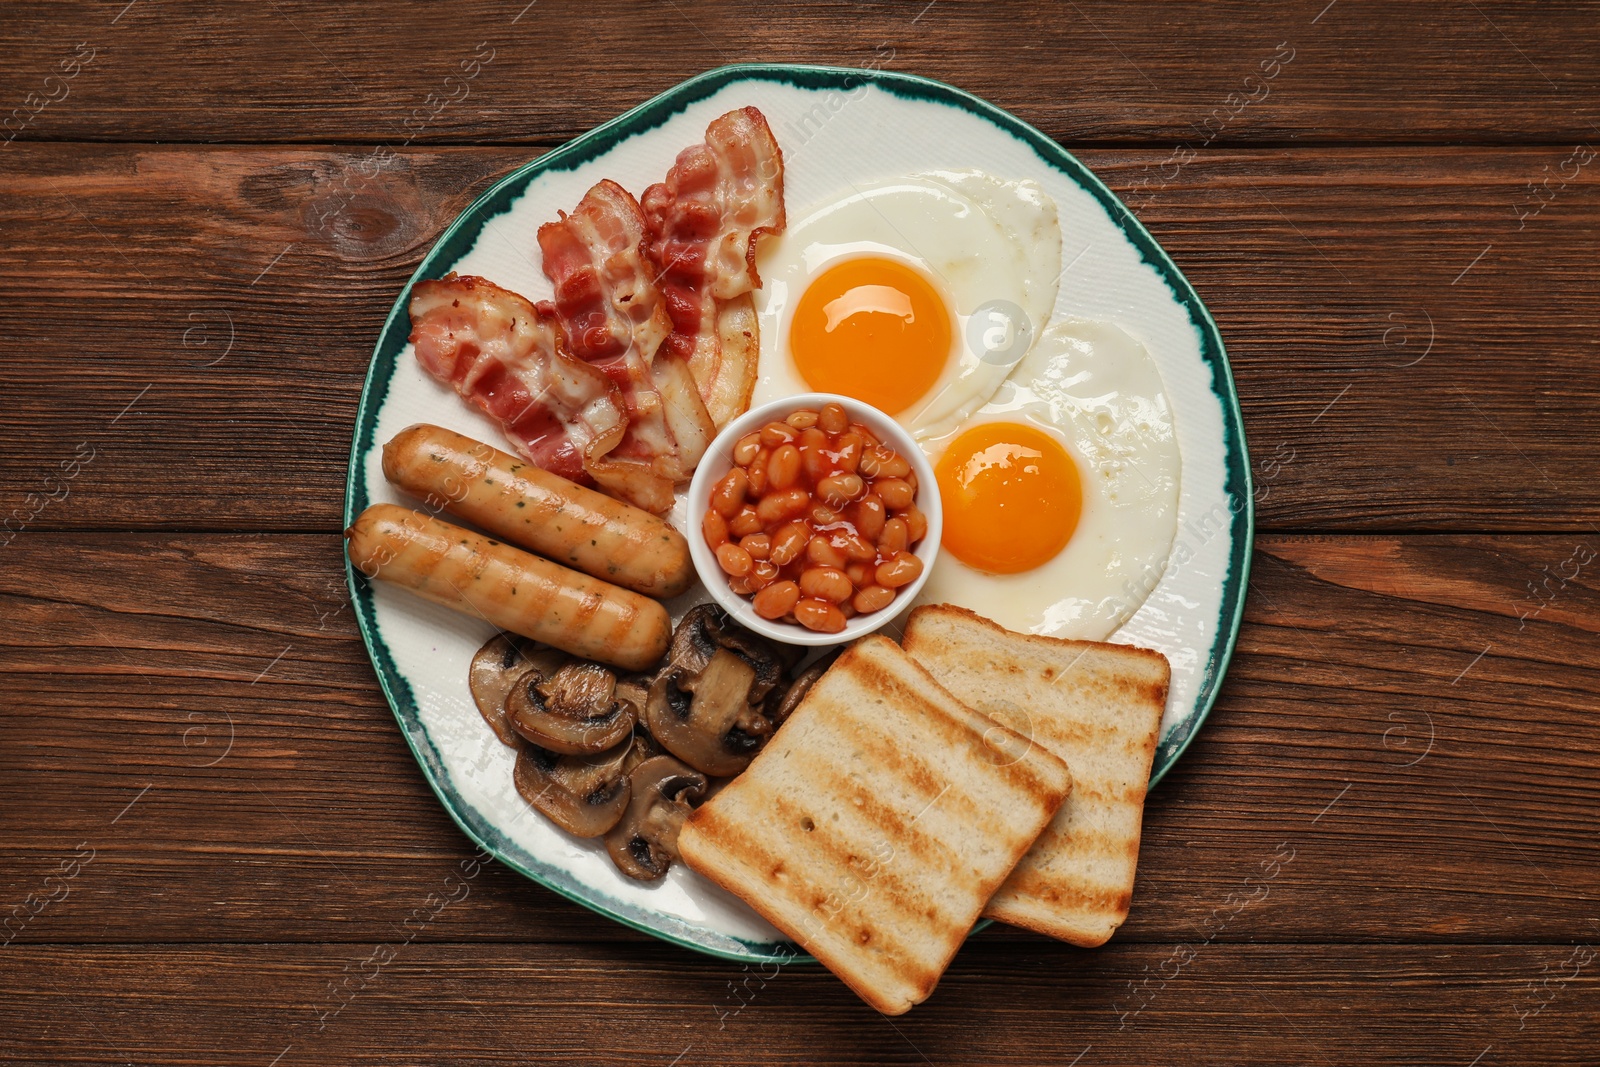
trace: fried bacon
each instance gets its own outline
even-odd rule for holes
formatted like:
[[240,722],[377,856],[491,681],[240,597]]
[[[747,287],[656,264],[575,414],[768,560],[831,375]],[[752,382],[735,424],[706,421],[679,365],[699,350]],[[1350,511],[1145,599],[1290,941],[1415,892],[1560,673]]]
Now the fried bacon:
[[538,312],[531,302],[480,277],[450,275],[441,280],[419,282],[413,288],[409,308],[413,329],[410,337],[420,363],[429,374],[454,388],[471,405],[498,422],[521,454],[540,467],[581,483],[590,482],[593,468],[621,443],[629,423],[620,392],[603,372],[560,351],[555,321]]
[[589,190],[572,213],[539,227],[538,236],[545,273],[553,282],[555,311],[567,336],[570,353],[587,362],[602,361],[633,352],[647,364],[672,327],[644,256],[645,221],[636,199],[617,183],[606,179]]
[[645,222],[637,202],[625,189],[608,179],[591,188],[573,212],[539,228],[544,270],[554,286],[554,301],[546,306],[560,326],[567,351],[605,373],[622,392],[630,422],[625,438],[591,474],[604,487],[649,510],[663,512],[672,506],[674,484],[688,479],[715,431],[696,390],[680,388],[689,371],[676,356],[657,352],[672,326],[644,255]]
[[673,329],[661,349],[685,360],[714,423],[719,428],[746,409],[756,380],[758,351],[750,324],[754,315],[747,295],[761,285],[755,266],[756,239],[763,233],[780,233],[785,227],[782,154],[761,112],[752,106],[725,113],[708,126],[705,143],[681,151],[664,182],[647,188],[641,203],[650,234],[645,249],[658,274]]
[[682,151],[664,182],[647,189],[643,206],[615,182],[603,181],[590,190],[572,213],[540,228],[538,240],[555,299],[537,305],[482,278],[455,275],[416,284],[411,296],[412,341],[422,367],[497,422],[522,455],[544,469],[590,485],[658,514],[672,508],[675,485],[689,478],[717,429],[747,407],[756,377],[758,346],[751,292],[760,285],[754,262],[756,238],[783,230],[782,156],[762,114],[753,107],[724,114],[708,127],[705,143]]

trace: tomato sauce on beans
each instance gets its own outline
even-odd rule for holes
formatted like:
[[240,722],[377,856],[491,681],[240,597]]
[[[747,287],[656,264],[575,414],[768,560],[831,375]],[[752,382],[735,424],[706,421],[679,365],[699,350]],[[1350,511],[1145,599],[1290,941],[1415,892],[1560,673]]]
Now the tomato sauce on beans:
[[922,572],[923,564],[911,551],[927,534],[927,519],[916,506],[917,482],[909,462],[833,403],[819,410],[801,409],[744,436],[732,448],[733,467],[712,489],[701,532],[736,593],[751,598],[754,610],[765,619],[792,622],[818,632],[839,633],[851,617],[887,609]]

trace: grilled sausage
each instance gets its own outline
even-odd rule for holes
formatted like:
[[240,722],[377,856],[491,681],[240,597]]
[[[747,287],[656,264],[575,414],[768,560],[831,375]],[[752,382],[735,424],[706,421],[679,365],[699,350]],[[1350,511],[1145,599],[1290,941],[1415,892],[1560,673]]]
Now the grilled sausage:
[[687,540],[661,518],[541,469],[523,459],[439,426],[419,424],[402,431],[383,447],[383,467],[386,478],[436,508],[446,510],[520,546],[591,575],[658,599],[682,594],[695,579]]
[[561,566],[473,532],[394,504],[376,504],[366,509],[346,531],[348,557],[363,575],[395,583],[429,600],[570,653],[628,670],[645,670],[656,666],[670,639],[670,618],[660,603]]

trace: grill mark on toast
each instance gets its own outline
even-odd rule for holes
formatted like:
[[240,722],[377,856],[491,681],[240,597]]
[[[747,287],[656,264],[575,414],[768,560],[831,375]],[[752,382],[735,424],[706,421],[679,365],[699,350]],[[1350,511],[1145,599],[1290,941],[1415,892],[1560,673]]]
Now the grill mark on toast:
[[[1077,780],[1072,795],[984,911],[986,915],[1087,947],[1103,943],[1125,918],[1131,902],[1149,765],[1153,757],[1170,682],[1170,669],[1163,656],[1148,650],[1014,634],[964,609],[936,605],[913,610],[903,645],[926,668],[935,664],[941,683],[956,693],[982,694],[992,704],[1004,696],[1029,709],[1035,742],[1066,756]],[[996,671],[997,660],[1022,668],[1012,672]]]
[[891,961],[879,957],[848,954],[834,941],[827,938],[826,927],[819,938],[789,911],[789,900],[780,897],[774,902],[740,878],[741,868],[737,857],[698,855],[693,834],[683,858],[696,870],[724,889],[742,898],[760,915],[790,938],[800,943],[869,1005],[886,1014],[898,1014],[924,999],[934,986],[946,960],[942,962],[930,983],[919,973],[914,976],[894,967]]
[[[1010,765],[1001,766],[988,762],[991,753],[985,746],[982,731],[994,728],[989,720],[970,719],[921,696],[919,691],[885,671],[878,683],[895,692],[899,699],[925,714],[909,722],[912,730],[928,729],[933,735],[928,742],[929,751],[950,755],[963,746],[976,751],[976,761],[963,763],[960,769],[983,778],[1011,792],[1013,805],[1032,805],[1043,815],[1055,810],[1065,792],[1059,779],[1046,779],[1043,772],[1046,760],[1054,759],[1041,748],[1037,757],[1031,751]],[[947,770],[911,757],[919,765],[916,773],[904,772],[907,757],[889,743],[876,743],[881,735],[874,728],[876,723],[861,721],[858,742],[876,766],[901,770],[901,779],[914,785],[929,804],[949,802],[965,810],[950,813],[956,819],[975,816],[976,807],[964,789],[948,789]],[[948,698],[965,712],[971,711],[952,698]],[[942,728],[933,727],[934,719],[942,720]],[[903,711],[911,719],[914,711]]]
[[[871,840],[882,824],[877,817],[886,807],[850,778],[831,772],[817,782],[824,790],[838,782],[852,791],[848,801],[861,794],[862,803],[837,805],[846,813],[840,823],[848,821],[848,838],[843,830],[835,830],[832,819],[819,820],[817,833],[841,833],[837,848],[831,849],[836,863],[849,868],[869,889],[882,888],[882,893],[872,893],[875,908],[885,906],[909,917],[961,923],[969,918],[940,908],[939,896],[932,896],[899,873],[912,861],[925,872],[938,872],[941,878],[960,877],[980,900],[993,891],[976,878],[966,878],[962,866],[966,861],[936,837],[911,829],[912,841],[886,833],[877,833],[877,840]],[[782,796],[773,801],[780,811],[799,811]],[[927,904],[934,904],[935,915],[926,915]],[[886,844],[889,856],[882,855]],[[846,797],[843,788],[838,795]]]
[[[924,904],[938,905],[938,898],[898,873],[899,850],[890,845],[891,856],[881,857],[880,841],[863,840],[857,836],[835,840],[826,837],[831,819],[823,819],[805,841],[805,854],[797,854],[794,859],[816,861],[816,865],[797,866],[797,877],[829,896],[829,913],[817,918],[830,927],[830,934],[838,934],[838,928],[846,929],[861,944],[878,941],[876,949],[925,959],[929,955],[914,942],[893,935],[903,924],[888,920],[895,917],[917,921],[930,918],[954,929],[960,918],[941,913],[928,917]],[[805,812],[779,792],[771,802],[780,816],[790,816],[796,823]],[[918,930],[921,940],[939,946],[935,958],[955,950],[949,939]],[[826,881],[810,876],[816,869],[830,874]],[[939,872],[941,867],[923,863],[923,872]],[[858,938],[864,928],[871,933],[866,942]]]
[[[1070,778],[1060,762],[1039,744],[1010,767],[984,761],[981,733],[991,727],[885,639],[866,639],[847,651],[744,774],[691,816],[679,841],[686,864],[735,894],[824,962],[870,1004],[884,1012],[899,1012],[928,996],[989,896],[1047,823]],[[885,859],[879,841],[896,851]],[[975,831],[958,830],[962,819]],[[817,792],[810,798],[796,784]]]
[[[880,951],[895,951],[915,957],[915,944],[890,936],[894,927],[870,921],[860,905],[868,896],[856,897],[856,886],[806,876],[808,871],[829,869],[804,863],[811,856],[789,856],[797,861],[792,877],[777,885],[768,873],[775,866],[788,870],[788,864],[759,835],[747,834],[727,839],[719,845],[725,872],[737,877],[739,885],[760,895],[785,921],[778,924],[798,940],[812,939],[855,940],[863,945],[877,939]],[[856,884],[870,889],[870,881],[858,878]],[[695,857],[702,864],[712,857],[702,854]],[[867,942],[859,941],[861,932],[868,932]],[[781,794],[774,794],[769,800],[781,802]],[[786,806],[789,814],[797,814],[792,806]],[[734,886],[718,882],[736,893]],[[691,840],[690,851],[698,848]]]
[[1057,906],[1060,910],[1075,909],[1082,912],[1099,914],[1108,913],[1125,915],[1131,903],[1131,893],[1125,885],[1117,884],[1095,883],[1065,885],[1030,868],[1019,867],[1005,882],[997,898],[1020,897],[1034,898]]

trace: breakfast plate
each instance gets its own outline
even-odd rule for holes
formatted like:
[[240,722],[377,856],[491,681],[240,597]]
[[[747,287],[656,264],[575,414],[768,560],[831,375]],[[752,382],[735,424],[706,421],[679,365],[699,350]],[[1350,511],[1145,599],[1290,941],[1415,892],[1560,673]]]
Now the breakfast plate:
[[[1238,405],[1221,337],[1198,295],[1148,232],[1091,172],[1042,133],[978,98],[929,79],[880,71],[780,65],[722,67],[692,79],[507,175],[448,226],[397,299],[378,338],[358,411],[344,508],[347,526],[372,504],[409,502],[383,476],[381,446],[409,425],[429,422],[482,441],[501,441],[499,428],[429,376],[412,356],[408,305],[416,283],[453,273],[484,276],[533,300],[548,299],[553,289],[540,268],[533,233],[604,178],[636,192],[659,180],[683,146],[697,142],[711,120],[735,108],[759,107],[781,147],[791,224],[845,194],[908,244],[937,237],[900,231],[890,200],[873,207],[872,192],[901,175],[937,175],[954,187],[975,169],[1041,190],[1058,212],[1061,248],[1053,302],[1026,314],[1041,286],[1027,250],[1028,217],[996,207],[995,249],[1019,248],[1010,300],[995,300],[1007,335],[1042,336],[1046,323],[1067,323],[1070,343],[1147,356],[1170,410],[1170,547],[1143,587],[1105,593],[1118,624],[1108,639],[1160,651],[1172,665],[1170,691],[1153,764],[1152,783],[1173,766],[1201,725],[1220,686],[1242,615],[1253,527],[1249,464]],[[512,785],[513,753],[498,742],[472,701],[467,666],[495,628],[364,577],[351,565],[347,572],[357,619],[383,690],[425,776],[461,829],[498,859],[536,881],[625,924],[700,951],[738,960],[796,959],[791,943],[745,903],[680,864],[648,884],[622,877],[599,842],[573,838],[538,816]],[[778,331],[764,327],[760,338],[764,401],[788,388],[771,376]],[[1051,585],[1037,575],[1012,575],[1020,580],[991,597],[999,605]],[[698,586],[665,604],[674,619],[708,595]],[[696,528],[681,494],[670,521],[686,533]],[[757,305],[765,312],[782,303],[776,286]],[[782,277],[782,263],[762,274]]]

